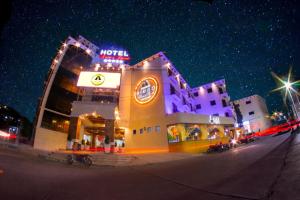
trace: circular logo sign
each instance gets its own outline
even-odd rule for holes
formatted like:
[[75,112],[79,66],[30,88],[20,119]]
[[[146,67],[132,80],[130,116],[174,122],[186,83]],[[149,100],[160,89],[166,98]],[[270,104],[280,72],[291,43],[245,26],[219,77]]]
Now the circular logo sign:
[[141,80],[137,85],[135,89],[135,99],[138,103],[143,104],[150,102],[156,95],[158,91],[158,85],[157,80],[151,77],[149,77]]
[[103,84],[105,80],[105,79],[104,75],[100,74],[98,74],[94,75],[91,79],[91,83],[96,86],[99,86]]

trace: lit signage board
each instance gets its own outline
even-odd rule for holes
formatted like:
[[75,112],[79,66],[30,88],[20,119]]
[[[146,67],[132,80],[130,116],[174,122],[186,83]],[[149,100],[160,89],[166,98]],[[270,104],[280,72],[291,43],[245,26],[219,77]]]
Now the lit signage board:
[[158,90],[158,83],[155,79],[151,77],[148,77],[143,79],[136,85],[135,92],[134,96],[136,101],[141,104],[144,104],[149,102],[152,101],[157,94]]
[[114,89],[118,88],[120,84],[120,80],[121,74],[119,73],[99,72],[81,72],[78,79],[77,86],[82,87],[89,87],[106,88],[110,88]]
[[123,50],[109,49],[101,49],[100,51],[99,58],[105,63],[113,63],[122,64],[130,61],[130,57],[127,51]]
[[209,122],[212,124],[220,124],[220,118],[218,116],[214,116],[210,115],[209,118]]

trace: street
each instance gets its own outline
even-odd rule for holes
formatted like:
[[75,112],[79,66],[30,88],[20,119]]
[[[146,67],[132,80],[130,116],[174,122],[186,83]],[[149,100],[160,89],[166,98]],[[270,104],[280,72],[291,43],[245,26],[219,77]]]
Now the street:
[[216,200],[231,199],[253,199],[270,198],[272,187],[281,169],[284,157],[288,147],[290,138],[288,133],[275,137],[269,137],[261,138],[254,142],[226,152],[213,154],[204,154],[198,157],[163,163],[140,166],[124,167],[105,167],[93,166],[88,169],[77,166],[68,166],[67,164],[48,161],[35,157],[18,154],[11,150],[0,149],[0,185],[0,189],[1,199],[66,199],[154,199],[212,199]]

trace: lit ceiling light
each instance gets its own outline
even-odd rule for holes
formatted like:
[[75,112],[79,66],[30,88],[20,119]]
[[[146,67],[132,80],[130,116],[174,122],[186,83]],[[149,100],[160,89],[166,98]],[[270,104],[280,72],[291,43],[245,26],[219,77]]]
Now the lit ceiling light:
[[64,52],[61,50],[59,50],[59,54],[62,54]]
[[146,59],[143,63],[143,67],[149,67],[149,63]]
[[65,43],[63,43],[63,47],[66,47],[68,45]]
[[76,47],[80,47],[80,43],[78,42],[76,42],[75,45]]
[[89,54],[91,53],[91,50],[90,49],[86,49],[86,53]]

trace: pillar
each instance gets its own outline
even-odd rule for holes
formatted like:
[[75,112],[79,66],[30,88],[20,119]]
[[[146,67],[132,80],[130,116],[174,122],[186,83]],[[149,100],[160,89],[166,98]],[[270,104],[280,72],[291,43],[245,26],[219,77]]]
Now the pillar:
[[110,140],[110,142],[114,142],[114,120],[106,119],[105,122],[105,134],[109,136]]
[[70,120],[70,122],[68,134],[68,138],[69,140],[76,139],[77,131],[78,123],[78,119],[79,121],[78,117],[71,117]]

